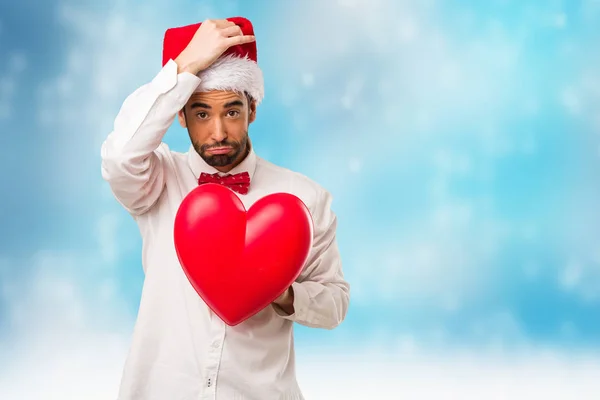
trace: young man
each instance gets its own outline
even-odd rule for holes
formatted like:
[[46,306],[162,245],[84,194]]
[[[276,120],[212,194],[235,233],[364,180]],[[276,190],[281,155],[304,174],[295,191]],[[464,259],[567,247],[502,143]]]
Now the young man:
[[[119,396],[119,400],[282,399],[304,399],[296,381],[293,339],[293,321],[308,327],[332,329],[345,319],[349,302],[349,285],[344,279],[336,239],[336,217],[330,208],[331,196],[326,190],[304,176],[268,162],[256,155],[248,135],[248,127],[256,119],[256,110],[263,97],[262,74],[256,62],[256,46],[251,23],[244,18],[230,18],[166,30],[163,53],[163,68],[151,82],[138,89],[126,99],[115,121],[113,130],[102,145],[102,174],[118,201],[137,221],[143,240],[143,264],[145,279],[132,345],[124,370]],[[173,232],[174,218],[183,199],[196,185],[216,180],[235,191],[247,209],[260,198],[275,192],[287,192],[298,196],[310,209],[314,225],[313,247],[302,273],[288,290],[255,316],[233,327],[227,326],[209,309],[192,287],[179,264],[174,245]],[[192,145],[186,153],[173,152],[161,140],[176,116],[189,133]],[[235,184],[228,183],[233,175]]]

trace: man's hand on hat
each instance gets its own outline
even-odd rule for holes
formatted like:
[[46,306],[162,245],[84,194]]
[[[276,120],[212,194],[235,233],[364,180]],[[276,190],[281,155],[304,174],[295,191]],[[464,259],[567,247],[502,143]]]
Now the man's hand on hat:
[[189,72],[195,75],[207,68],[219,58],[229,47],[253,42],[256,38],[252,35],[243,35],[241,28],[233,22],[224,19],[220,20],[207,20],[202,23],[187,46],[174,61],[178,64],[178,73],[185,72]]

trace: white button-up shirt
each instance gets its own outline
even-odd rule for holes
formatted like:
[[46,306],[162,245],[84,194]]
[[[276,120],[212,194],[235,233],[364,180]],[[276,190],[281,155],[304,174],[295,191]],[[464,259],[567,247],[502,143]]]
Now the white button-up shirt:
[[294,294],[294,313],[288,316],[278,305],[270,305],[253,317],[234,327],[227,326],[206,305],[192,287],[180,265],[175,251],[173,234],[174,218],[182,200],[196,185],[201,172],[214,173],[219,172],[204,162],[192,147],[185,153],[171,151],[162,140],[178,111],[182,109],[200,82],[198,77],[188,73],[177,74],[177,65],[171,59],[151,82],[139,88],[126,99],[115,121],[113,130],[102,145],[102,174],[119,203],[131,214],[137,223],[143,240],[142,261],[145,276],[141,300],[131,346],[125,365],[119,393],[119,400],[161,400],[304,399],[296,379],[293,337],[293,321],[308,327],[332,329],[341,323],[346,315],[349,302],[349,285],[344,279],[336,238],[336,217],[330,208],[332,197],[326,190],[303,175],[275,165],[257,156],[252,148],[248,155],[231,173],[247,171],[251,178],[250,191],[245,195],[238,195],[247,209],[260,198],[275,192],[287,192],[297,196],[309,207],[314,223],[314,243],[302,273],[292,286]]

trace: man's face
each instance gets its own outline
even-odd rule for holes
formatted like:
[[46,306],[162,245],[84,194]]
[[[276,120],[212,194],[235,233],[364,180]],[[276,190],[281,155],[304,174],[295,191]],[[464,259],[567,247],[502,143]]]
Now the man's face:
[[185,106],[184,110],[179,112],[179,121],[182,127],[187,128],[192,143],[197,153],[210,165],[223,172],[227,172],[237,165],[245,157],[248,147],[248,128],[255,118],[255,102],[249,100],[246,96],[228,91],[213,91],[209,92],[194,93]]

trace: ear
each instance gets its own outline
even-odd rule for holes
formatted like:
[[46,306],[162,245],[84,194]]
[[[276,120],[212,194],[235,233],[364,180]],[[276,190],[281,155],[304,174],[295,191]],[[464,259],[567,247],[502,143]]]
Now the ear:
[[256,101],[252,100],[249,104],[249,110],[250,110],[248,123],[251,124],[256,118]]
[[183,109],[178,112],[178,119],[180,124],[182,128],[187,128],[186,117],[184,111],[185,113],[185,109]]

